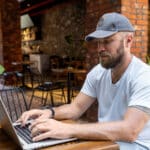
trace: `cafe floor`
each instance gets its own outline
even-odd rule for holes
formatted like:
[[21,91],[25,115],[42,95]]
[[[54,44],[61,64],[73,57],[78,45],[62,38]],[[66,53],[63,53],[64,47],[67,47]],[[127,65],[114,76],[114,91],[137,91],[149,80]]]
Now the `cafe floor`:
[[[65,97],[62,97],[62,95],[61,90],[54,90],[53,93],[54,106],[57,106],[65,104],[67,101],[67,90],[65,87],[64,91],[65,93]],[[43,106],[42,99],[42,92],[40,91],[35,91],[34,97],[33,100],[31,107],[32,108],[38,108]],[[32,90],[28,90],[24,92],[26,93],[25,94],[27,102],[30,103],[30,101],[32,94],[33,91]],[[51,101],[50,95],[49,94],[47,100],[46,105],[50,105],[52,104]],[[74,92],[74,95],[75,97],[78,93],[79,92]],[[75,99],[74,98],[73,96],[71,100]],[[46,94],[45,92],[44,94]]]

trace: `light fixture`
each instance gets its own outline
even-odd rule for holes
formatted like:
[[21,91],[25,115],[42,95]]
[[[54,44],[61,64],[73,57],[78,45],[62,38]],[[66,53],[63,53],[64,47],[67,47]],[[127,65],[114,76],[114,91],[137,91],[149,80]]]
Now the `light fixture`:
[[20,20],[21,22],[21,29],[22,29],[34,26],[34,24],[31,18],[28,14],[23,14],[25,15],[22,15]]

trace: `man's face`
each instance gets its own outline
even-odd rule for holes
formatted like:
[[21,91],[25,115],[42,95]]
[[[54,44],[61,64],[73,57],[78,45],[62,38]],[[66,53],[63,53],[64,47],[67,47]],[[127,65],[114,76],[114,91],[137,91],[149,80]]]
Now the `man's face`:
[[99,55],[99,59],[102,66],[107,69],[116,67],[122,60],[122,59],[124,55],[124,50],[123,37],[119,36],[121,35],[116,34],[112,36],[107,38],[101,39],[96,39],[92,40],[90,44],[91,48],[97,50]]

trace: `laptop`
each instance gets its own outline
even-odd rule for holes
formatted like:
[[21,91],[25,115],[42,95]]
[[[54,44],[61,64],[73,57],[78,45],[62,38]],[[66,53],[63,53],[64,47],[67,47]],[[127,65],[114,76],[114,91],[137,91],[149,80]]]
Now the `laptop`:
[[[22,127],[17,123],[12,123],[7,111],[3,102],[0,97],[0,123],[2,128],[5,133],[13,139],[13,140],[18,146],[19,147],[24,150],[29,150],[36,149],[40,148],[54,145],[63,143],[72,141],[77,140],[76,138],[60,139],[47,139],[37,142],[33,142],[30,136],[30,130],[29,132],[28,128]],[[27,130],[27,134],[26,132]]]

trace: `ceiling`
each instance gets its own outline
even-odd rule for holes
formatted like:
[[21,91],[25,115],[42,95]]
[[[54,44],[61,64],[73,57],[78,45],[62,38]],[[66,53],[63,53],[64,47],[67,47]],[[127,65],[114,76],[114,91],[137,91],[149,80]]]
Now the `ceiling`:
[[68,1],[66,0],[17,0],[20,4],[20,11],[21,15],[23,14],[27,14],[27,13],[31,15],[29,16],[33,16],[44,13],[46,10],[53,6],[61,3],[65,1]]

